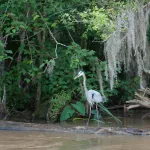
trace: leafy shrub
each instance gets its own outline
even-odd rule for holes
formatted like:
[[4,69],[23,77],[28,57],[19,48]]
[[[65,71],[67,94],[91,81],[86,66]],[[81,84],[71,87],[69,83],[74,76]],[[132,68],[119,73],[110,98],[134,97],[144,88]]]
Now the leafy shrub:
[[139,88],[140,78],[138,77],[134,77],[136,78],[131,79],[133,78],[125,80],[119,80],[117,85],[116,86],[117,89],[119,90],[120,102],[123,102],[127,100],[131,100],[134,96],[135,91]]
[[51,121],[54,122],[58,120],[58,116],[60,115],[61,111],[66,104],[67,103],[71,101],[71,92],[61,91],[60,93],[55,95],[51,100],[49,104],[49,106],[47,114],[47,121]]
[[134,77],[136,78],[133,78],[125,80],[118,80],[116,84],[115,82],[114,88],[112,90],[108,87],[110,86],[105,85],[104,87],[105,87],[104,91],[106,96],[108,100],[108,103],[111,104],[115,105],[116,104],[123,104],[125,101],[130,100],[134,97],[135,90],[136,91],[139,87],[139,81],[140,81],[138,77]]

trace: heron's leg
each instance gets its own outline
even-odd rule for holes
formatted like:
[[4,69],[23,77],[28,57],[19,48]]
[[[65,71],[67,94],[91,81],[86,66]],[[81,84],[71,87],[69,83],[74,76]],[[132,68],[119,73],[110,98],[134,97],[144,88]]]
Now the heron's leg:
[[88,122],[87,120],[86,127],[88,127],[89,122],[91,115],[91,107],[90,105],[89,115]]
[[99,117],[99,113],[98,108],[96,103],[96,105],[97,117],[98,125],[98,129],[100,126]]

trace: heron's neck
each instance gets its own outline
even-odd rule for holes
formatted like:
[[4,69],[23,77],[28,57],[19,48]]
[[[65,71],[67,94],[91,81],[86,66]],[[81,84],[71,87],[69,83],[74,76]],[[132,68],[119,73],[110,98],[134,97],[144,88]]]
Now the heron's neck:
[[83,84],[85,92],[85,94],[86,94],[88,90],[87,91],[86,82],[86,77],[84,73],[83,78]]

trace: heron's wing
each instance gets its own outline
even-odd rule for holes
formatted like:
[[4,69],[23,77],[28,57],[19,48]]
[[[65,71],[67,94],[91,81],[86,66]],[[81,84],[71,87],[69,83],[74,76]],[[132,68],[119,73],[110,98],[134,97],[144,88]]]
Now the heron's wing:
[[103,101],[103,99],[100,93],[94,90],[89,90],[88,93],[89,98],[90,96],[91,101],[96,102],[94,103],[99,103]]
[[87,99],[88,103],[92,106],[94,104],[93,97],[93,93],[90,89],[88,92],[87,90]]

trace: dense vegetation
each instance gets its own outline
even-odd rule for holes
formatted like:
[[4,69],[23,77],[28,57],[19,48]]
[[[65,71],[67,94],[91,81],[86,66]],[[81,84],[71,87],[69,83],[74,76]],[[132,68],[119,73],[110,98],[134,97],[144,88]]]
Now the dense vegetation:
[[[110,89],[110,85],[108,79],[108,72],[106,60],[104,53],[104,44],[105,42],[115,30],[115,21],[117,14],[121,12],[128,7],[136,7],[135,2],[126,0],[122,1],[116,0],[112,1],[106,0],[86,0],[82,1],[78,0],[20,0],[22,1],[14,0],[1,0],[0,11],[0,77],[0,102],[6,104],[6,113],[13,109],[13,110],[22,111],[26,110],[34,112],[34,117],[47,119],[47,121],[52,121],[65,120],[73,116],[85,116],[85,102],[84,93],[82,85],[82,80],[74,80],[74,77],[79,70],[84,70],[88,79],[87,81],[88,89],[94,89],[101,92],[102,95],[105,96],[106,101],[105,105],[109,105],[122,104],[133,97],[135,91],[139,86],[139,78],[134,75],[129,78],[123,72],[123,68],[118,71],[118,78],[113,89]],[[94,109],[92,115],[96,114]]]

